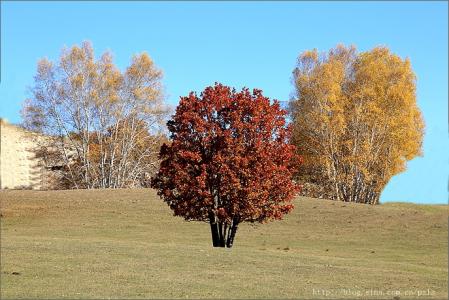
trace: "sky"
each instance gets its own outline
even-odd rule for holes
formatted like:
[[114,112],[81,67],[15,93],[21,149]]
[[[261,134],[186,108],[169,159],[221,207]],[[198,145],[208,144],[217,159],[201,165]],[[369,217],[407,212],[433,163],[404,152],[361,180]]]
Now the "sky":
[[116,65],[123,70],[129,65],[132,55],[146,51],[164,73],[163,81],[168,103],[175,107],[180,97],[192,91],[200,92],[207,86],[218,82],[238,88],[261,88],[266,96],[283,101],[289,100],[293,91],[291,77],[298,55],[303,51],[316,48],[320,51],[326,51],[340,43],[357,46],[359,51],[366,51],[380,45],[389,47],[392,52],[404,58],[408,57],[417,76],[417,102],[423,113],[426,124],[424,155],[409,162],[406,171],[392,178],[381,195],[381,202],[400,201],[420,203],[448,203],[448,147],[448,2],[300,2],[233,2],[143,2],[106,2],[27,2],[1,1],[1,59],[0,116],[14,123],[20,122],[21,102],[29,96],[29,88],[33,83],[37,61],[44,56],[56,62],[62,48],[91,41],[97,56],[108,50],[113,52]]

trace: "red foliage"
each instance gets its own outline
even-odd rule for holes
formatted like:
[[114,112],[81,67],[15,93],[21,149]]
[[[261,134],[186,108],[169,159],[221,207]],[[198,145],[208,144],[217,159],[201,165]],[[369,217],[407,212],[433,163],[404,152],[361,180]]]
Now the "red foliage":
[[167,123],[172,143],[161,146],[160,155],[161,162],[159,171],[152,180],[152,185],[177,216],[181,216],[188,220],[196,220],[223,223],[226,232],[227,225],[243,222],[263,222],[274,219],[279,219],[293,209],[292,199],[298,190],[298,186],[292,181],[292,174],[300,162],[300,158],[295,155],[295,147],[289,143],[290,130],[285,121],[286,111],[281,109],[277,100],[271,105],[268,98],[264,97],[261,90],[254,89],[252,93],[246,88],[239,92],[220,84],[206,88],[200,97],[191,91],[188,97],[182,97],[173,119]]

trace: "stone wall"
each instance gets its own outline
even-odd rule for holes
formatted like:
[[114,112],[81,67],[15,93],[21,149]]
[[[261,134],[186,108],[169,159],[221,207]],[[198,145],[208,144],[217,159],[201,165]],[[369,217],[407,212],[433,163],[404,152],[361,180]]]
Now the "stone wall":
[[37,134],[27,131],[15,125],[8,123],[5,119],[0,119],[0,189],[42,189],[45,185],[45,169],[43,165],[36,156],[37,139],[41,138]]

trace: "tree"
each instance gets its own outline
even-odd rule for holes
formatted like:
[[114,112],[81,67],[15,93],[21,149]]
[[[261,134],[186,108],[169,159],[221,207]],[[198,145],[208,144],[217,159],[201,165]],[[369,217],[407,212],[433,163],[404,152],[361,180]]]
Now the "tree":
[[70,49],[63,49],[57,65],[46,59],[39,60],[34,85],[31,89],[32,97],[26,100],[22,109],[23,123],[26,128],[52,137],[49,145],[42,145],[41,149],[52,149],[46,153],[52,156],[52,161],[61,161],[63,179],[69,188],[115,188],[137,186],[142,174],[148,171],[148,166],[153,166],[153,174],[157,167],[157,152],[154,147],[159,144],[164,119],[168,111],[164,104],[161,81],[162,73],[154,64],[150,57],[145,53],[134,56],[130,65],[123,74],[113,63],[111,54],[106,52],[96,61],[91,43],[85,42],[81,47],[74,46]]
[[375,204],[379,202],[380,193],[391,178],[406,169],[406,162],[421,154],[424,127],[424,123],[416,101],[416,78],[412,70],[409,59],[404,60],[393,54],[386,47],[378,47],[366,52],[358,53],[355,48],[340,45],[326,53],[319,54],[316,50],[303,52],[299,57],[297,66],[293,72],[297,98],[290,102],[291,116],[293,124],[293,140],[305,162],[299,173],[300,181],[314,182],[325,187],[336,200]]
[[252,93],[245,88],[240,92],[220,84],[206,88],[199,97],[193,91],[186,97],[182,97],[173,117],[167,124],[170,134],[171,144],[164,144],[160,151],[160,170],[152,180],[152,187],[156,188],[158,193],[174,212],[174,216],[181,216],[188,220],[193,220],[209,222],[214,247],[232,247],[238,225],[243,222],[266,222],[273,219],[279,219],[293,209],[292,199],[299,187],[292,181],[293,172],[299,163],[299,159],[295,154],[295,147],[289,143],[290,131],[284,117],[287,112],[281,109],[277,100],[271,105],[269,99],[263,96],[261,90],[254,89]]

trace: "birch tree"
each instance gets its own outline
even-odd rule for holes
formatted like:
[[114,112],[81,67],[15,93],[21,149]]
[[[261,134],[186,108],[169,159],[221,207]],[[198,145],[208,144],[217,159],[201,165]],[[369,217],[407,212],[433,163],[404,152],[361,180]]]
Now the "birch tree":
[[163,89],[161,82],[162,73],[146,53],[133,56],[130,66],[123,73],[114,65],[111,53],[105,52],[99,59],[95,59],[93,48],[89,42],[85,42],[80,46],[74,46],[69,49],[63,49],[57,64],[45,58],[38,62],[37,71],[31,91],[32,97],[24,102],[22,113],[24,126],[31,130],[43,133],[51,137],[49,144],[41,146],[45,149],[52,149],[46,153],[63,166],[62,173],[63,179],[70,188],[119,188],[140,185],[142,177],[147,173],[157,169],[157,150],[161,141],[164,120],[168,112],[168,107],[164,104]]
[[386,47],[378,47],[366,52],[358,53],[354,47],[347,47],[340,45],[326,53],[318,53],[317,50],[306,51],[299,56],[297,65],[293,72],[296,96],[290,103],[291,116],[294,127],[293,140],[304,159],[304,165],[299,171],[302,182],[309,181],[325,187],[334,200],[376,204],[383,189],[391,177],[405,170],[408,161],[422,154],[422,143],[424,131],[424,124],[421,113],[416,102],[416,80],[409,59],[403,59],[392,53]]

